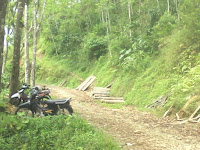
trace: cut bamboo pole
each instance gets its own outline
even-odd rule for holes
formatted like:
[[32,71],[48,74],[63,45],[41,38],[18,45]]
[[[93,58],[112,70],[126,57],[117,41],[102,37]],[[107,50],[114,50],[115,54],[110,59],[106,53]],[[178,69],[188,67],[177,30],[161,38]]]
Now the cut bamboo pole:
[[172,109],[173,105],[171,106],[170,107],[165,113],[164,112],[163,118],[167,116],[168,114]]
[[200,104],[198,107],[192,114],[189,118],[189,120],[193,119],[193,118],[200,109]]

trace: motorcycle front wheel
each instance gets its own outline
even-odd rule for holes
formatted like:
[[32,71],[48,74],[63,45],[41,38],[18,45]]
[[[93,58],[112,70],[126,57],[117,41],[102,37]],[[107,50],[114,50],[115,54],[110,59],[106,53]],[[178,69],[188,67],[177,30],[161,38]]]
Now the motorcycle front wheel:
[[72,115],[73,114],[73,110],[71,105],[67,105],[66,107],[61,109],[60,112],[61,114],[66,115]]
[[16,115],[24,117],[34,117],[34,114],[30,109],[26,108],[19,108],[15,111],[15,115]]

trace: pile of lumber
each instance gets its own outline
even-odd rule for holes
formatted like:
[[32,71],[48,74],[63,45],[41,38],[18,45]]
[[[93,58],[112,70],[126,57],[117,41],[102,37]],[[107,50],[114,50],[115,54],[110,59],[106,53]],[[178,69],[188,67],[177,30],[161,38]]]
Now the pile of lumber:
[[79,85],[76,89],[82,91],[83,91],[87,90],[89,86],[93,83],[96,78],[95,76],[91,76],[89,77]]
[[96,99],[102,99],[102,97],[109,97],[110,95],[110,89],[108,88],[98,87],[94,87],[92,93],[92,97]]
[[93,91],[92,92],[92,96],[94,99],[98,99],[99,100],[103,103],[107,103],[111,104],[116,103],[123,103],[125,102],[123,98],[124,97],[110,97],[110,90],[109,88],[99,87],[94,87]]

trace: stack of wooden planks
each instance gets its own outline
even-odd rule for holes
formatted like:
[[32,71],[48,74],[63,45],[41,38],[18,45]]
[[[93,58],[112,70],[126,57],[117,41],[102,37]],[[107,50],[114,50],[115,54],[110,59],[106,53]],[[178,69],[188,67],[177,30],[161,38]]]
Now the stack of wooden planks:
[[76,89],[82,91],[86,91],[84,90],[88,89],[89,86],[93,83],[96,78],[95,76],[91,76],[89,77],[79,85]]
[[99,100],[103,103],[111,103],[109,104],[118,103],[123,103],[125,102],[123,98],[124,97],[110,97],[110,89],[108,88],[98,87],[94,87],[93,92],[92,90],[92,95],[94,99],[98,99]]
[[110,95],[110,89],[108,88],[98,87],[94,87],[93,92],[92,90],[92,94],[93,98],[98,99],[102,99],[104,97],[109,97]]

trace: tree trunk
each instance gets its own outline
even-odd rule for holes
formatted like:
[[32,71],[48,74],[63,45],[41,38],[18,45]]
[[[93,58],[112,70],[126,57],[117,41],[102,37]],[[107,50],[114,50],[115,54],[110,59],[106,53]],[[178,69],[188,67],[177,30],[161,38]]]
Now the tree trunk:
[[40,5],[38,5],[39,1],[38,0],[34,0],[34,20],[33,18],[34,22],[34,26],[33,41],[33,58],[32,62],[31,77],[31,85],[34,86],[35,86],[36,65],[36,61],[37,47],[37,35],[39,31],[44,15],[45,8],[47,0],[45,0],[43,4],[43,8],[40,17],[41,15],[40,20],[40,21],[41,22],[37,23],[37,17],[38,7],[36,7]]
[[6,10],[8,2],[7,0],[3,0],[1,1],[0,10],[0,92],[1,94],[2,82],[1,84],[2,80],[1,82],[2,71],[3,57],[4,40],[5,30],[4,31],[5,22]]
[[[21,37],[23,25],[21,21],[22,21],[24,5],[24,0],[18,0],[18,7],[16,23],[14,34],[14,46],[13,57],[12,66],[13,64],[11,75],[10,91],[10,95],[11,95],[16,92],[19,86],[19,73],[20,65],[19,67],[20,63],[20,51]],[[11,103],[13,102],[11,101],[10,101]]]
[[101,17],[103,24],[105,22],[104,15],[103,7],[101,5]]
[[29,57],[29,50],[28,35],[28,0],[26,0],[25,7],[25,16],[24,18],[25,22],[24,20],[25,24],[25,83],[30,84],[30,72]]
[[107,10],[106,22],[106,26],[108,39],[108,48],[110,56],[111,58],[112,56],[112,52],[110,48],[109,49],[110,36],[110,32],[111,26],[110,28],[110,23],[109,10]]
[[175,0],[175,3],[177,15],[178,20],[180,20],[180,13],[178,7],[178,0]]
[[170,10],[170,4],[169,0],[167,0],[168,9],[167,7],[168,12],[169,14]]
[[35,74],[36,62],[36,58],[37,44],[37,5],[38,1],[36,0],[34,0],[34,20],[33,18],[34,22],[34,26],[33,41],[33,58],[32,63],[31,78],[31,85],[34,86],[35,86]]
[[7,28],[6,32],[7,30],[6,35],[5,42],[4,55],[3,60],[2,73],[3,75],[5,72],[6,64],[8,53],[8,42],[7,37],[8,37],[10,33],[10,30],[7,26]]
[[131,42],[132,40],[132,33],[131,26],[132,22],[131,19],[132,21],[131,10],[132,12],[131,8],[131,4],[130,0],[128,0],[128,10],[129,24],[129,35]]

